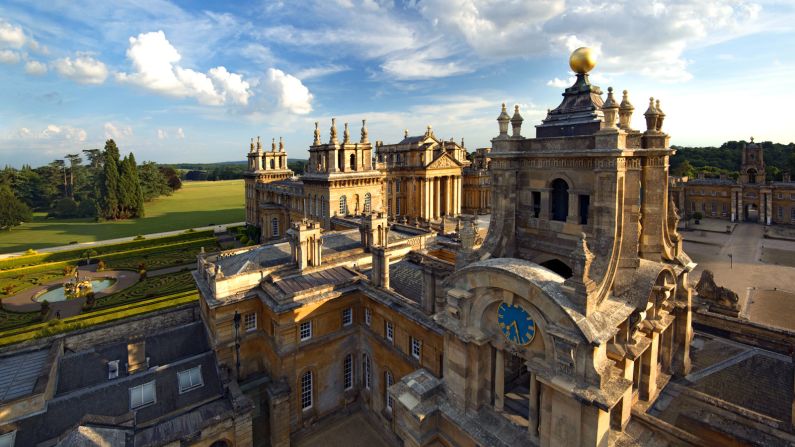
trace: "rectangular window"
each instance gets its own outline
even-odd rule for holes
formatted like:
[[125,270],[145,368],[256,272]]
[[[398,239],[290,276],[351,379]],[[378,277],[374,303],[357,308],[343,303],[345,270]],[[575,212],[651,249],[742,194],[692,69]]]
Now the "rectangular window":
[[179,390],[180,394],[199,387],[203,386],[203,380],[201,372],[201,367],[200,365],[187,370],[178,372],[178,376]]
[[141,407],[155,402],[156,395],[155,390],[155,380],[141,385],[130,388],[130,408],[133,409]]
[[778,200],[779,199],[783,199],[783,194],[779,192],[777,195]]
[[371,325],[372,317],[372,312],[370,308],[368,307],[369,308],[365,308],[365,323],[368,327],[369,326]]
[[386,408],[387,411],[391,412],[393,408],[393,397],[389,394],[388,389],[393,385],[394,381],[392,374],[388,370],[385,373],[385,386]]
[[791,220],[795,220],[795,207],[794,207],[792,208],[791,209]]
[[783,218],[783,211],[784,211],[783,207],[778,207],[778,216],[779,218]]
[[393,342],[394,336],[394,331],[392,322],[388,321],[385,321],[385,336],[388,341]]
[[352,308],[347,308],[343,310],[342,317],[342,322],[343,326],[348,326],[352,325],[353,321],[353,315]]
[[421,354],[422,342],[416,338],[415,337],[411,337],[411,354],[414,358],[419,360],[421,358]]
[[244,314],[244,328],[247,332],[255,330],[257,327],[257,314],[254,312],[251,312]]
[[395,191],[396,193],[400,193],[401,189],[401,182],[400,180],[396,180],[395,185]]
[[313,379],[311,371],[307,371],[301,378],[301,406],[302,410],[308,409],[312,407],[313,401],[312,397],[313,385]]
[[371,389],[371,368],[369,355],[365,353],[363,356],[363,367],[364,381],[364,385],[367,390]]
[[401,198],[399,197],[397,197],[396,202],[396,214],[399,215],[401,214]]
[[532,191],[532,195],[533,217],[537,219],[540,215],[541,205],[541,193],[538,191]]
[[305,341],[311,339],[312,335],[312,321],[305,321],[300,323],[299,333],[301,341]]
[[344,366],[344,390],[349,390],[353,388],[354,377],[353,376],[354,372],[353,371],[353,356],[354,355],[350,354],[345,357]]
[[11,432],[0,435],[0,447],[13,447],[15,442],[16,430]]

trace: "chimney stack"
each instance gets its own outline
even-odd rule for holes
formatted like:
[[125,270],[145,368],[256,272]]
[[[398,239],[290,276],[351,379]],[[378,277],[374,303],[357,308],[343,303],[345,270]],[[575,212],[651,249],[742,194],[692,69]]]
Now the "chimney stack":
[[140,371],[148,369],[148,361],[145,350],[145,342],[144,338],[139,340],[135,340],[130,342],[127,349],[128,353],[127,371],[130,375]]

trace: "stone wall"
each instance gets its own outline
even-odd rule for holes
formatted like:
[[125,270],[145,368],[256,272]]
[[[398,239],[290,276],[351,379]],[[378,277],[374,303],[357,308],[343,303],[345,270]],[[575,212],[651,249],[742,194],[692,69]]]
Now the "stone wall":
[[693,313],[694,328],[719,335],[743,343],[769,350],[786,355],[790,355],[795,347],[795,332],[789,330],[768,326],[742,319],[715,313],[702,309]]

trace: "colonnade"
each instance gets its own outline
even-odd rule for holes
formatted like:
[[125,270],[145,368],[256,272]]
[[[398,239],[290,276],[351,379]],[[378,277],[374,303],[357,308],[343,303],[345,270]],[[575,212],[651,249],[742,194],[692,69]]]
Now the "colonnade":
[[458,175],[445,175],[433,177],[408,177],[388,179],[387,194],[389,202],[388,208],[390,217],[404,216],[416,219],[421,219],[426,221],[437,220],[446,215],[456,216],[460,214],[462,205],[462,177]]

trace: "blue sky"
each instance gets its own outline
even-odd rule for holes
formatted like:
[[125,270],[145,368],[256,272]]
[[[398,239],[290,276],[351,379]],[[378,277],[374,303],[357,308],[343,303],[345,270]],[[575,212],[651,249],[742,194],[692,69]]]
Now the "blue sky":
[[525,121],[523,134],[530,136],[547,109],[556,107],[571,76],[567,62],[571,49],[590,45],[599,55],[591,80],[603,88],[628,89],[635,108],[634,127],[643,129],[642,116],[650,96],[658,97],[667,116],[664,129],[672,135],[672,145],[708,145],[755,136],[758,140],[795,141],[791,108],[795,101],[792,49],[795,45],[795,2],[758,0],[670,1],[624,0],[417,0],[405,2],[382,0],[341,0],[249,2],[93,1],[72,0],[28,1],[6,0],[0,4],[0,165],[42,164],[84,149],[102,147],[106,138],[115,138],[123,152],[134,151],[138,160],[198,162],[242,160],[251,137],[261,136],[265,142],[284,136],[289,157],[304,158],[317,120],[326,139],[331,117],[350,123],[356,136],[362,119],[367,119],[371,139],[396,142],[407,128],[411,134],[420,134],[430,124],[438,137],[464,139],[469,150],[487,145],[496,132],[500,103],[520,104]]

